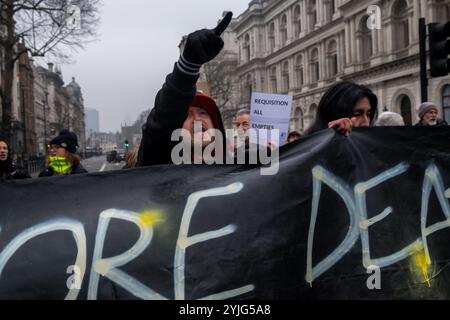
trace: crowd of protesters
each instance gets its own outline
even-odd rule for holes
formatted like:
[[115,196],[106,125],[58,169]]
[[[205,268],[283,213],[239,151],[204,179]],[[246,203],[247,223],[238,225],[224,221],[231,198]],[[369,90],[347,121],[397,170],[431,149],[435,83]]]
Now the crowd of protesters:
[[[207,162],[202,152],[199,159],[193,159],[198,156],[194,151],[195,147],[205,150],[210,144],[219,142],[219,148],[215,148],[210,157],[216,160],[223,160],[228,157],[237,157],[238,151],[243,149],[247,164],[249,150],[267,149],[268,155],[274,147],[270,144],[262,146],[250,144],[249,133],[251,118],[250,110],[246,109],[238,111],[235,118],[235,128],[241,137],[228,145],[220,111],[214,99],[197,91],[196,86],[202,65],[211,61],[220,53],[224,45],[221,35],[228,26],[232,18],[232,12],[227,12],[215,29],[202,29],[188,35],[184,49],[170,74],[166,78],[161,90],[157,93],[154,106],[143,128],[141,145],[129,151],[127,163],[124,169],[146,166],[172,163],[173,148],[178,144],[173,138],[173,132],[182,129],[181,140],[192,148],[191,159]],[[288,134],[286,143],[291,143],[321,130],[332,128],[347,138],[351,133],[353,128],[373,126],[405,126],[404,119],[398,113],[387,111],[377,116],[378,104],[377,96],[366,86],[347,81],[341,81],[331,86],[321,98],[313,124],[303,132],[293,131]],[[46,162],[46,167],[38,177],[62,176],[86,173],[77,154],[78,140],[75,133],[63,130],[49,142],[49,155]],[[25,170],[17,170],[10,156],[6,140],[0,138],[0,180],[31,178]],[[438,107],[433,102],[424,102],[417,108],[418,122],[415,126],[437,126],[448,125],[445,121],[438,118]],[[220,135],[214,136],[214,130]],[[198,124],[199,133],[195,131]]]

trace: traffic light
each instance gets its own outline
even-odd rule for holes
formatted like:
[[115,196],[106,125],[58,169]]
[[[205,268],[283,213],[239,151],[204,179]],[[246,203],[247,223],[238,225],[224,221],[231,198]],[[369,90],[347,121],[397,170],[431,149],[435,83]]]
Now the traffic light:
[[450,42],[447,37],[450,37],[450,21],[446,23],[431,23],[428,25],[429,29],[429,39],[430,61],[430,67],[431,77],[439,77],[448,75],[450,71],[450,60],[447,58],[450,53]]
[[125,140],[124,145],[124,147],[128,148],[129,147],[129,143],[128,140]]

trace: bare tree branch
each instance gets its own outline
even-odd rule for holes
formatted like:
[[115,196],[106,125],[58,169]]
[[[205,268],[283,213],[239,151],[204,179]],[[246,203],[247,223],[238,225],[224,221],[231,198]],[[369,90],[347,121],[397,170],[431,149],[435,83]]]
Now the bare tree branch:
[[[83,48],[83,45],[95,39],[97,27],[99,22],[99,12],[100,0],[0,0],[0,44],[3,48],[4,69],[2,71],[2,80],[0,84],[0,88],[2,99],[2,131],[8,140],[11,134],[12,99],[14,72],[14,65],[20,57],[28,52],[35,56],[49,56],[65,61],[70,58],[69,50],[75,51]],[[79,10],[70,10],[72,6],[77,6]],[[76,24],[73,19],[81,23]],[[80,14],[75,15],[78,11]]]
[[204,72],[209,89],[211,94],[217,101],[219,108],[223,107],[229,103],[231,99],[231,95],[232,85],[230,76],[228,71],[224,65],[220,63],[216,60],[214,60],[204,66]]

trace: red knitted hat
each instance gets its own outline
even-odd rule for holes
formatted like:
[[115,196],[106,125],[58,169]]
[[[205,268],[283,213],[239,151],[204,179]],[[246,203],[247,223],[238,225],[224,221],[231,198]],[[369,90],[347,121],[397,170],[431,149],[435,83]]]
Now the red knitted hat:
[[218,108],[214,100],[210,97],[201,93],[197,93],[196,96],[191,104],[191,106],[200,108],[204,110],[208,113],[211,118],[214,128],[220,130],[220,123],[218,115]]

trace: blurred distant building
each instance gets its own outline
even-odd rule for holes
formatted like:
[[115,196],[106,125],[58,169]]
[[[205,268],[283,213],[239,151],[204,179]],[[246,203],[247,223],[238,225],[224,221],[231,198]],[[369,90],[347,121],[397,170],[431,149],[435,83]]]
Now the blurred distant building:
[[91,148],[96,150],[100,150],[104,153],[108,152],[119,147],[118,142],[118,135],[115,133],[93,132],[89,135],[89,136],[87,140],[87,146]]
[[99,115],[99,114],[98,110],[91,108],[86,108],[85,111],[85,116],[86,134],[86,138],[89,138],[92,133],[96,132],[100,132]]

